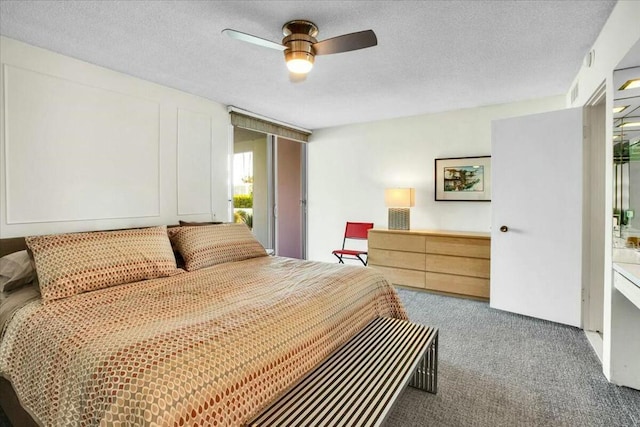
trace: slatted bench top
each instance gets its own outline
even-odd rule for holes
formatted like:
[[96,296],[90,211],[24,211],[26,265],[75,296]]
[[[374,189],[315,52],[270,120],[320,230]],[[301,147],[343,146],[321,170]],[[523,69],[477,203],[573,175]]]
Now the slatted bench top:
[[433,393],[437,392],[437,329],[397,319],[378,317],[372,321],[360,332],[313,370],[295,386],[250,423],[249,426],[379,426],[397,398],[407,384]]

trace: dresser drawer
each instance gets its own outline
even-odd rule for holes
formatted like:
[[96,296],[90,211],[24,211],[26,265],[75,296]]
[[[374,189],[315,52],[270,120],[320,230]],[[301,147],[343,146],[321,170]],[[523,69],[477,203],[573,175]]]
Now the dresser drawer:
[[488,259],[490,258],[490,239],[465,238],[454,237],[426,236],[425,253],[459,256]]
[[424,271],[410,270],[386,267],[369,264],[369,267],[378,271],[384,275],[390,283],[397,285],[401,285],[420,288],[425,288],[425,275]]
[[477,258],[469,258],[454,256],[442,255],[426,254],[426,271],[432,272],[452,274],[456,275],[485,278],[488,279],[490,276],[490,260]]
[[368,252],[368,265],[374,265],[425,271],[425,254],[421,253],[395,251],[383,249],[370,248]]
[[425,272],[425,288],[431,290],[442,292],[471,296],[488,299],[490,296],[490,284],[489,279],[438,273]]
[[368,236],[368,245],[369,249],[374,248],[378,248],[390,250],[395,250],[399,251],[425,253],[425,236],[393,233],[380,233],[370,229]]

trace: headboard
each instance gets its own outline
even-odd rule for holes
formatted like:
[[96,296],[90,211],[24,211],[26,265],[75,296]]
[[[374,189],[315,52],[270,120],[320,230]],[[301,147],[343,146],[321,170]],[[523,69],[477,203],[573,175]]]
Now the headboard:
[[[16,237],[12,238],[0,239],[0,257],[16,252],[27,249],[26,242],[24,237]],[[168,228],[177,227],[182,225],[208,224],[210,223],[185,223],[183,224],[171,224],[167,226]],[[95,230],[98,231],[114,231],[112,230]],[[213,222],[210,224],[214,224]]]
[[4,256],[11,253],[27,249],[26,243],[24,237],[18,237],[12,238],[0,239],[0,257]]

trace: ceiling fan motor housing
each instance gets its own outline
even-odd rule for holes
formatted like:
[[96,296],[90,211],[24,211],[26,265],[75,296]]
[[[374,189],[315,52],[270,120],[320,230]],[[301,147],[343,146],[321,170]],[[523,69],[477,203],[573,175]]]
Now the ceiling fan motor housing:
[[285,36],[281,43],[286,46],[284,53],[285,59],[287,62],[291,60],[304,60],[314,64],[315,52],[313,48],[313,44],[318,42],[315,37],[318,33],[318,29],[316,25],[309,21],[301,20],[296,20],[286,23],[283,27],[283,33]]

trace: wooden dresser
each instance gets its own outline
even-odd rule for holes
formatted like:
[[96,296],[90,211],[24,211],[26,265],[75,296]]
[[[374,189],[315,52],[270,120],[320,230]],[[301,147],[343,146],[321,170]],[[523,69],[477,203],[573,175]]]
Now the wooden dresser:
[[368,266],[379,270],[394,284],[436,291],[489,299],[490,258],[490,233],[425,230],[400,230],[370,229],[368,236]]

